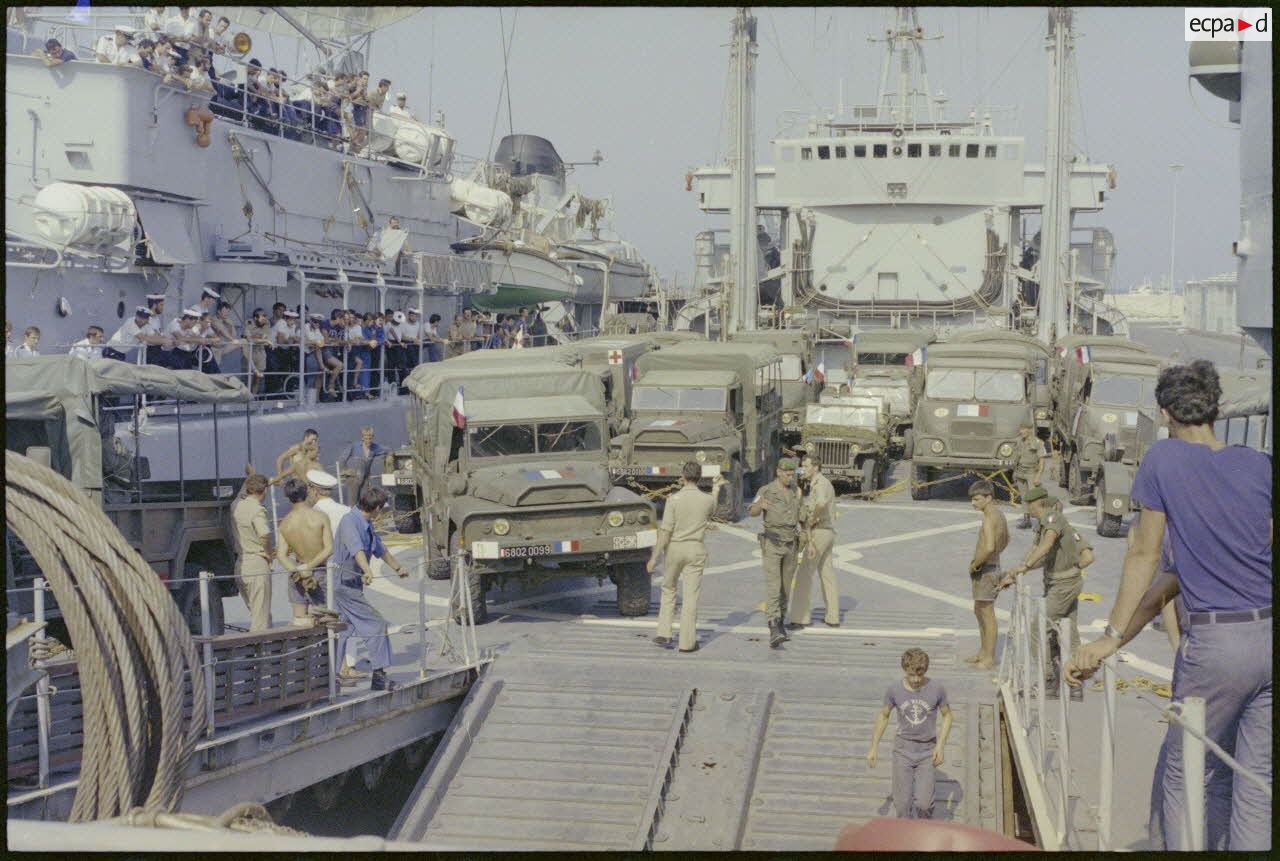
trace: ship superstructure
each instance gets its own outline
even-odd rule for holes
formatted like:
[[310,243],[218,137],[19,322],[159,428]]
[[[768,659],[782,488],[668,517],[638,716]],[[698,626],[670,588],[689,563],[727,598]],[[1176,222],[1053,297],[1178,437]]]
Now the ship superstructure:
[[[882,39],[885,51],[877,103],[839,108],[784,131],[772,141],[773,164],[756,168],[756,208],[781,215],[782,285],[779,306],[802,306],[829,316],[857,318],[861,325],[905,325],[910,318],[945,327],[987,318],[1034,331],[1040,238],[1034,231],[1049,190],[1044,165],[1029,162],[1025,137],[997,132],[989,111],[960,120],[945,119],[946,97],[930,89],[923,49],[927,37],[914,9],[898,7]],[[1072,237],[1076,269],[1068,277],[1093,289],[1077,297],[1081,313],[1098,311],[1100,332],[1122,325],[1119,316],[1100,304],[1115,250],[1108,230],[1096,228]],[[1075,158],[1065,193],[1071,215],[1100,212],[1107,192],[1116,186],[1113,167]],[[706,166],[691,174],[699,208],[708,213],[728,212],[732,191],[728,167]]]

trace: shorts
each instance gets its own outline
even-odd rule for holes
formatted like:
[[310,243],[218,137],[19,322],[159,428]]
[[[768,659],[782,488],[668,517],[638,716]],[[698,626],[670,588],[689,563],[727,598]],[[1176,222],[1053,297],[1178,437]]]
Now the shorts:
[[319,566],[312,572],[317,581],[317,587],[309,592],[302,587],[301,583],[289,576],[288,581],[288,591],[290,604],[303,605],[326,606],[325,592],[326,570],[324,566]]
[[974,601],[983,601],[994,602],[999,594],[1000,568],[998,563],[988,563],[983,565],[977,575],[971,575],[973,597]]

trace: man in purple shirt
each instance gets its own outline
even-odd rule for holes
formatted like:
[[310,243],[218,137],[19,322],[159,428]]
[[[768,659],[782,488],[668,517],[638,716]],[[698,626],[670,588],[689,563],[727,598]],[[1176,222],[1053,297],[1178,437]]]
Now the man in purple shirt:
[[[1243,766],[1271,784],[1272,633],[1272,552],[1271,463],[1268,455],[1240,446],[1227,446],[1215,438],[1213,427],[1222,390],[1216,369],[1205,360],[1162,370],[1155,394],[1171,438],[1155,442],[1140,465],[1131,495],[1142,507],[1133,544],[1126,554],[1121,582],[1104,636],[1079,648],[1065,669],[1073,685],[1093,673],[1101,662],[1138,634],[1169,600],[1181,594],[1187,626],[1174,664],[1172,701],[1194,696],[1205,699],[1205,733]],[[1272,809],[1269,795],[1210,753],[1205,757],[1207,850],[1269,850]],[[1153,789],[1153,841],[1157,848],[1183,849],[1185,819],[1181,727],[1171,720],[1157,763]],[[1156,574],[1166,529],[1176,571]]]

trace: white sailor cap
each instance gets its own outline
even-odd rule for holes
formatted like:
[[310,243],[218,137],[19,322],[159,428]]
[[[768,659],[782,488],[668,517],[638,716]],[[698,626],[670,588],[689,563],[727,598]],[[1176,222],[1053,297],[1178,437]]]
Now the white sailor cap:
[[152,317],[152,311],[146,306],[139,305],[135,307],[135,316],[141,316]]
[[407,95],[405,91],[400,91],[395,94],[395,99],[407,99]]
[[404,314],[400,311],[393,312],[392,318],[395,323],[403,323],[406,319]]
[[222,299],[221,294],[206,286],[202,291],[202,296],[212,298],[216,300]]
[[317,469],[307,470],[306,477],[307,482],[318,487],[326,489],[331,489],[337,486],[339,480],[332,475],[322,470]]
[[418,309],[414,308],[408,308],[406,310],[408,314],[419,315]]
[[182,314],[183,317],[188,317],[198,319],[204,313],[201,308],[196,307],[194,308],[189,308],[183,309]]
[[145,298],[149,302],[164,302],[167,294],[161,293],[146,294]]
[[284,311],[282,316],[288,318],[298,318],[299,316],[298,312],[288,309]]
[[325,316],[323,314],[316,312],[312,312],[307,315],[309,320],[321,321],[321,322],[325,320]]

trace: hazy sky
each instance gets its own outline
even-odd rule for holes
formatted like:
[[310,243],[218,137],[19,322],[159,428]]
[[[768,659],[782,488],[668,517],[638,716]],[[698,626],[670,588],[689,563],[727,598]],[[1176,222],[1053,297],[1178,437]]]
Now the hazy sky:
[[[587,196],[613,194],[617,226],[665,276],[692,273],[693,234],[709,226],[726,226],[696,209],[693,193],[684,192],[684,173],[723,155],[727,140],[725,93],[732,8],[529,8],[501,10],[508,30],[516,23],[509,63],[514,131],[549,137],[567,161],[586,161],[597,147],[607,158],[601,167],[579,167],[573,177]],[[1176,279],[1180,281],[1236,269],[1229,249],[1239,227],[1239,132],[1227,125],[1226,105],[1189,80],[1182,8],[1088,8],[1079,9],[1076,18],[1081,123],[1075,135],[1092,161],[1115,164],[1120,182],[1095,220],[1113,230],[1118,250],[1114,282],[1121,290],[1149,275],[1157,281],[1169,271],[1172,161],[1186,164],[1178,185]],[[427,9],[373,38],[372,77],[389,76],[425,119],[429,94],[464,154],[484,157],[495,139],[508,132],[507,101],[498,102],[504,73],[498,7]],[[1015,107],[1017,112],[992,112],[997,131],[1025,134],[1031,159],[1042,160],[1046,104],[1046,11],[1041,8],[924,8],[919,19],[927,35],[943,35],[925,49],[931,87],[947,92],[951,119],[965,116],[978,98],[994,108]],[[759,163],[772,162],[770,142],[785,111],[835,105],[842,75],[846,104],[875,101],[882,47],[866,38],[886,25],[886,8],[758,8],[757,122]]]

